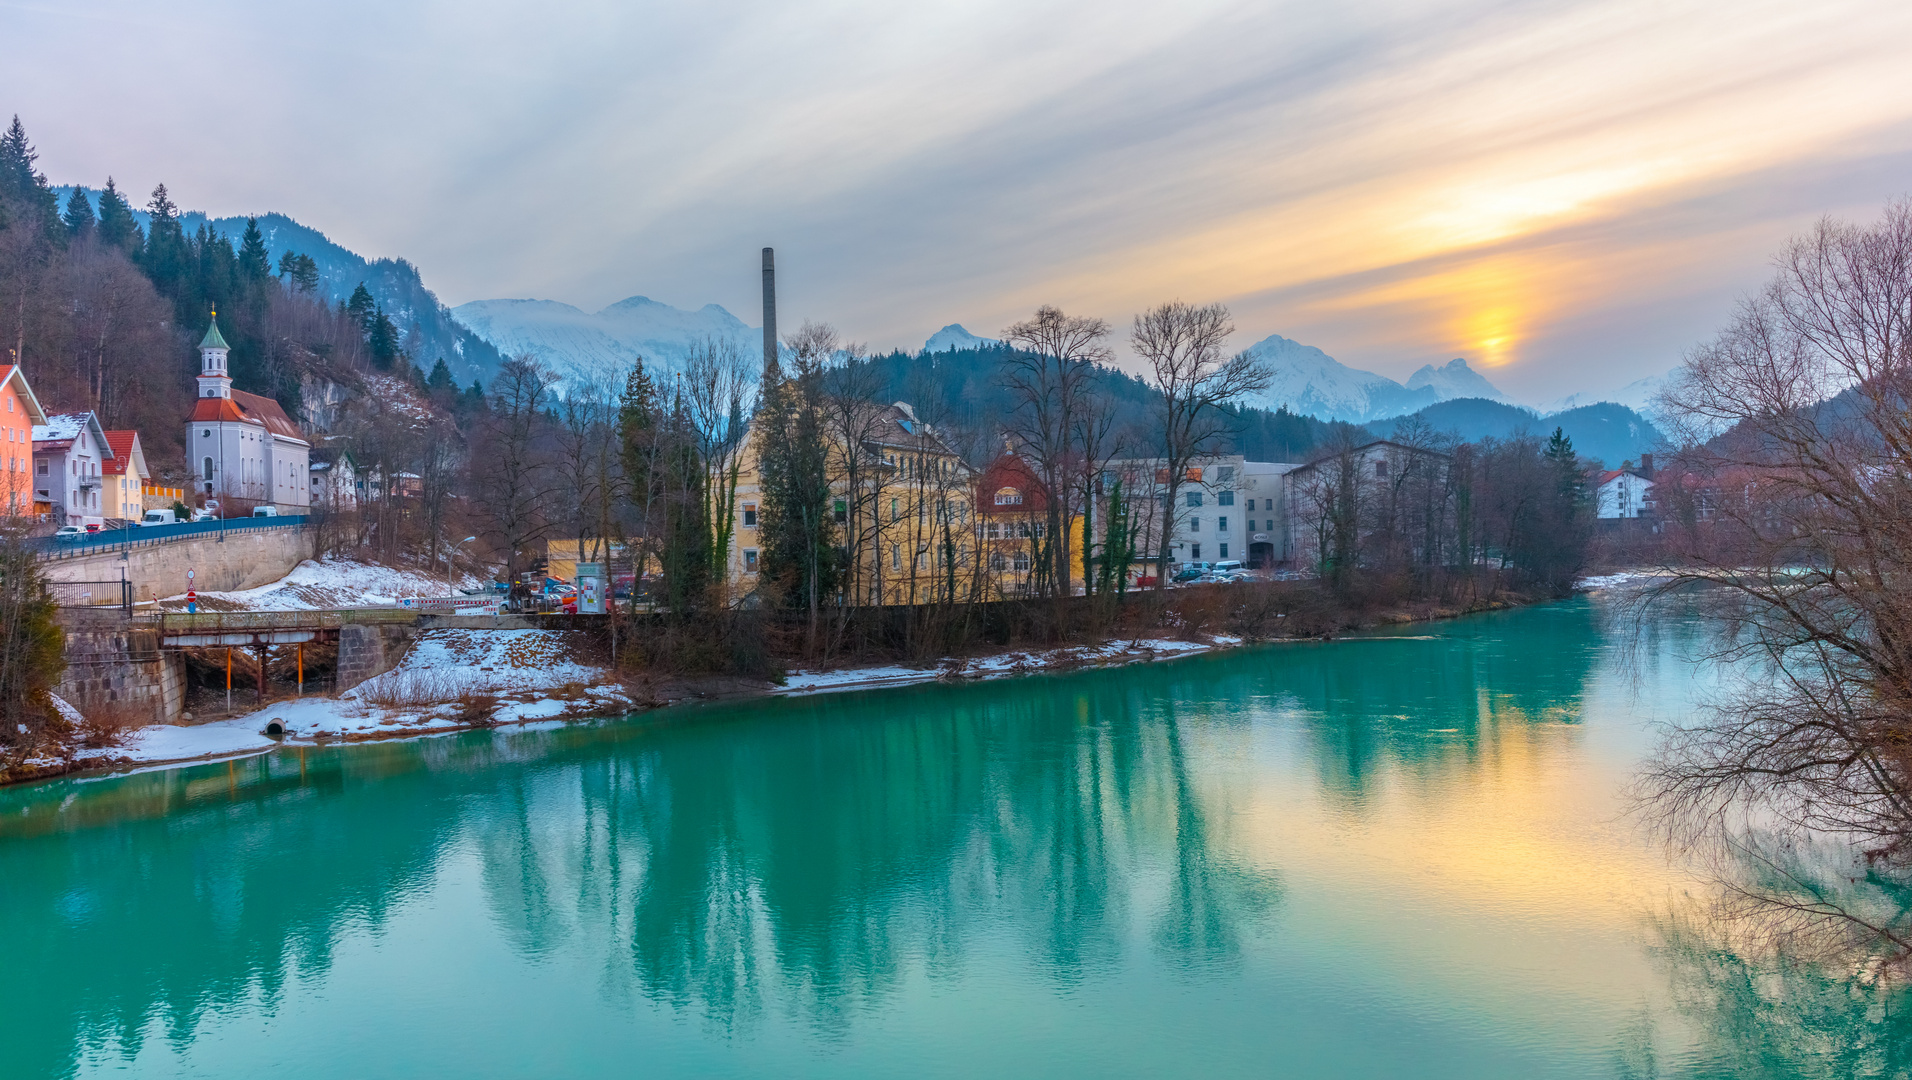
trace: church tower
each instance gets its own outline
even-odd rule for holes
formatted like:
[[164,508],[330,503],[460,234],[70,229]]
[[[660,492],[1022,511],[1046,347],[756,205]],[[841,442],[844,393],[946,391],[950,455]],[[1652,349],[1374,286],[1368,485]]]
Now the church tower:
[[228,373],[228,361],[229,347],[221,335],[217,324],[215,310],[211,324],[199,347],[202,359],[202,370],[197,379],[200,398],[231,398],[232,381]]

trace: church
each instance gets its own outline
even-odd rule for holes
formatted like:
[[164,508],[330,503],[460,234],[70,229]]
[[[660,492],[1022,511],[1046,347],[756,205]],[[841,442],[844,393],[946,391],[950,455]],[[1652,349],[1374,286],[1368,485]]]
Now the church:
[[305,514],[310,504],[309,461],[312,446],[281,406],[271,398],[234,390],[228,371],[229,348],[219,331],[215,314],[200,347],[202,370],[197,379],[199,393],[187,427],[187,456],[203,496],[220,501],[221,516],[242,516],[258,506],[272,506],[287,514]]

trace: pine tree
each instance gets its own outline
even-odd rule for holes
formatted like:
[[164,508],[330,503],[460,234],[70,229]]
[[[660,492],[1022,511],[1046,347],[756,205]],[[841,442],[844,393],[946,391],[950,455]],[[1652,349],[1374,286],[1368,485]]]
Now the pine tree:
[[0,200],[10,200],[23,205],[26,209],[23,219],[38,218],[47,235],[64,237],[65,233],[55,233],[55,227],[60,223],[57,197],[42,174],[35,171],[34,166],[37,156],[16,113],[4,135],[0,135]]
[[85,187],[76,186],[69,197],[63,216],[63,220],[72,239],[81,242],[92,234],[96,226],[93,209],[87,197]]
[[129,205],[117,189],[114,181],[110,176],[99,198],[97,235],[102,244],[118,248],[129,254],[138,253],[143,243],[143,237]]
[[316,292],[319,284],[319,274],[316,262],[309,255],[293,253],[289,250],[282,254],[278,267],[278,272],[281,277],[286,278],[296,292],[308,294]]
[[241,280],[250,286],[260,285],[271,277],[271,266],[268,253],[256,218],[248,218],[238,255],[238,269]]
[[458,392],[455,383],[443,358],[439,357],[436,361],[429,375],[425,380],[425,386],[435,396],[454,395]]
[[378,305],[361,281],[344,305],[344,309],[356,322],[363,333],[369,336],[373,329],[373,320]]
[[367,339],[373,363],[381,370],[392,370],[401,357],[398,332],[393,322],[380,306],[375,309]]
[[159,292],[178,304],[181,300],[190,252],[177,208],[171,201],[165,186],[162,182],[155,187],[147,208],[149,219],[145,244],[139,261]]

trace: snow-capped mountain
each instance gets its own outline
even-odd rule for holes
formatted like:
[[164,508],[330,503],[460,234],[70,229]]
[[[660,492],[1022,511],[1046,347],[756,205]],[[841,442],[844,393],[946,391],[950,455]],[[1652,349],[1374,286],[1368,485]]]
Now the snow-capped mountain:
[[1611,402],[1624,405],[1646,416],[1651,416],[1654,410],[1655,399],[1663,388],[1670,373],[1666,373],[1636,380],[1616,390],[1605,393],[1576,393],[1546,404],[1542,410],[1552,412],[1603,402]]
[[721,306],[710,304],[691,312],[636,295],[592,314],[558,301],[527,299],[480,300],[460,305],[451,311],[457,319],[508,357],[529,353],[553,368],[567,384],[618,390],[624,374],[640,356],[648,367],[669,371],[681,370],[692,347],[707,339],[730,340],[753,356],[761,350],[761,330],[748,326]]
[[996,339],[981,337],[973,334],[960,324],[949,324],[930,337],[925,344],[923,352],[940,352],[995,347],[1002,343]]
[[1441,401],[1459,398],[1482,398],[1503,402],[1507,401],[1504,395],[1483,376],[1471,369],[1464,358],[1456,358],[1438,368],[1431,364],[1424,365],[1409,378],[1404,386],[1410,390],[1432,387]]

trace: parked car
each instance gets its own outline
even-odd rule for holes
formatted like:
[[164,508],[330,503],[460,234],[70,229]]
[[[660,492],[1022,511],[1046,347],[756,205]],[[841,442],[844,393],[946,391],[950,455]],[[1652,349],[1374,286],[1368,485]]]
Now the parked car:
[[253,509],[251,516],[257,518],[267,518],[280,516],[276,507],[272,506],[258,506]]
[[190,512],[189,521],[194,522],[201,522],[214,520],[218,519],[216,509],[195,509]]
[[177,524],[179,520],[175,511],[171,509],[156,509],[147,511],[136,525],[140,527],[150,527]]
[[58,528],[53,534],[54,541],[63,543],[80,541],[88,535],[88,530],[82,526],[69,524]]
[[1201,581],[1206,575],[1207,571],[1198,565],[1190,564],[1179,571],[1169,580],[1173,583],[1187,583]]

